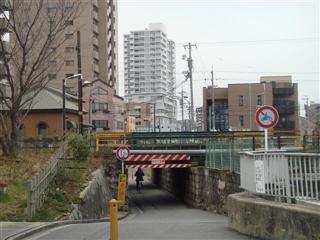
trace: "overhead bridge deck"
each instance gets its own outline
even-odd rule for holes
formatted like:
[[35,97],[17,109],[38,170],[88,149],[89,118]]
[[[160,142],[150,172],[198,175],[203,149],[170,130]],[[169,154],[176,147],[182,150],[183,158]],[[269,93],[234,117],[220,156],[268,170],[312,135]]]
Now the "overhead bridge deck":
[[[121,144],[129,145],[134,149],[205,149],[208,142],[216,141],[227,141],[244,140],[252,145],[253,150],[258,143],[263,140],[263,131],[230,131],[226,132],[134,132],[130,133],[120,132],[100,132],[96,133],[96,150],[99,150],[99,147],[104,146],[115,148]],[[277,141],[295,139],[299,136],[299,132],[289,131],[270,131],[269,136]]]

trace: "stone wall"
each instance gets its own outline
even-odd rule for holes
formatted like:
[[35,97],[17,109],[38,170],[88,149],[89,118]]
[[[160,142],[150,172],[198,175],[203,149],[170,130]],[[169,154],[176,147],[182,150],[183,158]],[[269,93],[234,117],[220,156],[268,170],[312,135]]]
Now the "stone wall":
[[154,183],[160,186],[186,202],[189,205],[193,207],[210,210],[226,214],[227,210],[226,205],[226,199],[229,194],[241,191],[239,186],[240,184],[240,178],[239,174],[226,171],[202,167],[196,167],[198,168],[184,169],[157,169],[154,173]]
[[92,180],[88,184],[86,188],[81,192],[79,197],[80,203],[74,205],[74,209],[70,215],[70,219],[74,220],[85,219],[95,219],[102,218],[107,216],[107,203],[111,198],[110,180],[107,177],[103,168],[101,168],[92,173]]
[[264,199],[251,196],[246,193],[236,193],[238,194],[233,194],[228,197],[228,218],[230,227],[242,233],[264,239],[298,239],[300,240],[309,239],[320,240],[320,212],[319,208],[313,207],[307,207],[300,205],[289,204],[270,201]]
[[117,184],[117,177],[121,170],[121,166],[117,160],[113,158],[112,154],[105,154],[105,160],[102,167],[92,173],[92,178],[85,189],[80,193],[79,197],[80,203],[74,205],[74,208],[69,217],[69,218],[73,220],[86,219],[97,219],[102,218],[107,216],[108,212],[108,203],[112,198],[116,198]]

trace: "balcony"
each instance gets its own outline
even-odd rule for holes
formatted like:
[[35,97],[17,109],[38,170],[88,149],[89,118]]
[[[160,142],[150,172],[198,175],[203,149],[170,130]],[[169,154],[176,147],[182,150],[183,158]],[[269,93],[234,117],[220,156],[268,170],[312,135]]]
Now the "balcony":
[[99,65],[97,64],[93,64],[93,68],[94,72],[100,73],[99,72]]
[[273,93],[274,95],[289,96],[294,94],[294,90],[293,85],[292,83],[273,83]]
[[98,8],[98,0],[92,0],[92,4],[96,7]]
[[93,32],[99,34],[98,26],[95,24],[93,24]]
[[95,37],[93,37],[93,46],[94,44],[97,48],[99,46],[99,42],[97,38]]
[[99,53],[97,51],[93,51],[93,58],[97,60],[99,60]]
[[295,112],[295,101],[291,100],[278,99],[273,101],[273,106],[278,110],[279,114],[294,114]]
[[92,13],[93,19],[95,19],[97,21],[99,21],[98,12],[97,11],[93,11],[93,15]]

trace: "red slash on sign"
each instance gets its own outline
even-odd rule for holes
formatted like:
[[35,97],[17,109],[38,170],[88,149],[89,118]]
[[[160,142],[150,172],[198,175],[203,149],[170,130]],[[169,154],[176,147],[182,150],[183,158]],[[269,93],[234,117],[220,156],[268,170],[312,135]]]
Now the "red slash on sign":
[[279,118],[278,111],[272,106],[263,106],[259,108],[258,108],[255,115],[256,121],[259,126],[263,128],[269,128],[274,127],[277,123]]

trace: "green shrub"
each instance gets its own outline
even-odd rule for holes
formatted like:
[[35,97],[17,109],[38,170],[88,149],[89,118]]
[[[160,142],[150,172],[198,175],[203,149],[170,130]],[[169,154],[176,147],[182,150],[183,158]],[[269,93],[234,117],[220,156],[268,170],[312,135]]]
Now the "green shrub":
[[80,135],[71,135],[69,138],[68,143],[74,158],[80,160],[86,160],[88,157],[90,153],[90,147],[86,142],[84,138]]

